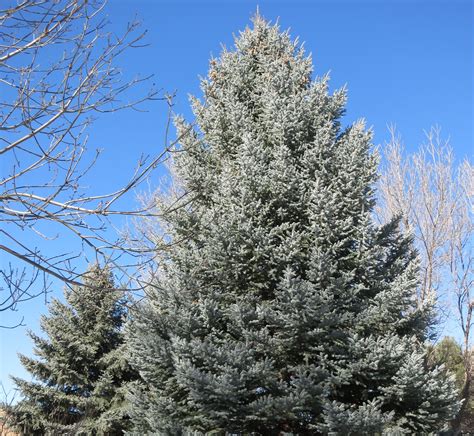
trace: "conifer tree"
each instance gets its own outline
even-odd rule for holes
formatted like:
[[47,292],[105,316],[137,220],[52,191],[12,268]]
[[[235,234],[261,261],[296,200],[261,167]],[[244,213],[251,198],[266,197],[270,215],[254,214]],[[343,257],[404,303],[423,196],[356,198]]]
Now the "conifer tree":
[[96,265],[90,268],[84,277],[84,287],[65,288],[65,303],[53,298],[49,306],[49,315],[41,318],[41,329],[45,335],[29,334],[35,345],[34,352],[37,358],[20,355],[21,363],[33,377],[33,382],[13,377],[19,391],[23,398],[17,405],[7,410],[7,423],[25,434],[52,435],[121,435],[130,422],[125,401],[125,384],[134,378],[134,374],[124,358],[123,347],[124,338],[122,328],[126,315],[124,294],[116,290],[111,272]]
[[236,38],[234,51],[224,50],[219,59],[211,59],[209,77],[201,82],[205,100],[192,99],[197,129],[178,118],[177,125],[181,146],[174,160],[175,181],[181,184],[171,208],[164,207],[163,227],[173,242],[161,258],[161,270],[153,289],[128,330],[130,360],[143,379],[130,390],[134,434],[339,434],[424,434],[444,428],[458,408],[453,380],[440,368],[429,368],[424,350],[433,314],[431,306],[417,307],[413,297],[417,286],[417,262],[410,238],[399,233],[397,219],[380,228],[372,222],[377,156],[371,152],[371,135],[361,120],[344,129],[340,126],[346,99],[345,90],[328,93],[328,76],[312,79],[312,61],[289,35],[257,16],[249,27]]

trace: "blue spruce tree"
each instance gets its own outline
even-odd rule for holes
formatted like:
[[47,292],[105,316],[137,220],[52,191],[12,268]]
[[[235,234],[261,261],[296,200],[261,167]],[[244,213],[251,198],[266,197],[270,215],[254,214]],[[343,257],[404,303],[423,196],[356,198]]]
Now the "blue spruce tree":
[[274,435],[288,433],[301,435],[400,434],[427,433],[442,430],[458,408],[454,384],[440,368],[429,368],[423,349],[433,317],[431,307],[417,307],[413,298],[417,285],[417,260],[409,238],[399,233],[397,219],[380,229],[372,221],[377,158],[371,151],[371,134],[360,121],[343,130],[340,123],[346,99],[345,90],[328,93],[328,77],[312,79],[312,61],[289,35],[257,16],[253,28],[240,33],[233,51],[224,50],[220,58],[211,60],[208,78],[202,81],[203,101],[192,99],[197,129],[178,118],[177,123],[180,146],[174,160],[175,182],[180,184],[174,199],[161,205],[164,218],[160,223],[173,243],[160,257],[160,272],[145,304],[137,312],[128,332],[129,358],[143,379],[130,390],[135,434],[239,434]]
[[65,288],[65,303],[53,298],[49,306],[49,315],[41,317],[42,336],[30,331],[29,335],[33,341],[36,358],[20,355],[21,363],[33,377],[33,381],[13,377],[22,398],[18,403],[5,409],[7,426],[25,435],[102,435],[107,436],[122,435],[130,423],[125,397],[125,385],[135,379],[137,375],[125,360],[123,325],[127,316],[126,301],[123,292],[115,290],[113,277],[109,269],[93,265],[84,276],[84,287]]

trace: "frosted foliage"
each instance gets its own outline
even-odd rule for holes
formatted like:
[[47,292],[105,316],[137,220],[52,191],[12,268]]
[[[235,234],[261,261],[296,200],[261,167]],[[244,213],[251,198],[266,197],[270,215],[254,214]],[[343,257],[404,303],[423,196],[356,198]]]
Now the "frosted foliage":
[[[176,120],[178,135],[184,135],[173,167],[182,189],[183,207],[175,207],[165,214],[164,225],[175,244],[161,256],[161,275],[128,332],[130,357],[143,378],[130,392],[136,434],[280,434],[360,434],[441,430],[458,408],[453,382],[443,371],[425,366],[422,345],[428,334],[433,310],[428,306],[417,308],[413,298],[417,285],[417,263],[410,239],[399,233],[396,220],[378,229],[370,220],[374,201],[372,186],[376,178],[377,157],[371,153],[371,134],[360,121],[342,130],[340,122],[346,100],[345,90],[328,92],[328,76],[313,78],[312,61],[289,35],[257,16],[250,27],[236,38],[234,50],[225,50],[218,59],[211,59],[208,77],[202,81],[203,100],[191,99],[197,125],[193,130],[183,119]],[[399,402],[396,390],[412,395],[409,402]],[[430,388],[414,389],[420,379],[429,380]],[[403,364],[411,359],[417,362],[413,367]]]

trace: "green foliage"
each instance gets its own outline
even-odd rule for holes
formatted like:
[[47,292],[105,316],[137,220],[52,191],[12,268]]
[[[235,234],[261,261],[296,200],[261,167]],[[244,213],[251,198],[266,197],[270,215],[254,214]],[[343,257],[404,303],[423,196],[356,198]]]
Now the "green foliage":
[[423,346],[432,318],[432,306],[418,308],[413,297],[417,287],[417,261],[410,239],[399,233],[397,219],[379,229],[372,223],[377,157],[371,153],[371,134],[360,121],[343,130],[340,123],[346,99],[344,90],[328,93],[328,77],[312,79],[312,61],[294,40],[257,16],[252,29],[247,29],[235,40],[235,51],[224,51],[219,59],[212,59],[208,78],[202,81],[204,101],[192,100],[198,131],[180,119],[176,120],[181,143],[173,168],[178,189],[169,209],[165,200],[161,225],[174,243],[165,253],[158,253],[161,268],[146,303],[140,308],[128,330],[129,357],[143,379],[130,387],[134,434],[300,434],[423,434],[444,429],[459,407],[454,381],[437,368],[427,367]]
[[124,294],[115,290],[110,270],[93,266],[85,276],[84,287],[65,288],[65,303],[53,298],[49,306],[49,315],[41,317],[41,328],[44,334],[40,336],[30,331],[29,335],[35,344],[34,352],[38,359],[20,355],[21,362],[33,377],[33,381],[13,378],[23,398],[19,403],[7,410],[8,424],[28,434],[120,435],[129,424],[125,399],[125,384],[136,377],[124,359],[122,327],[126,317]]
[[430,363],[434,365],[443,365],[449,372],[455,376],[457,388],[462,389],[465,379],[465,369],[462,348],[454,338],[447,336],[433,346],[430,346],[428,350],[428,355]]

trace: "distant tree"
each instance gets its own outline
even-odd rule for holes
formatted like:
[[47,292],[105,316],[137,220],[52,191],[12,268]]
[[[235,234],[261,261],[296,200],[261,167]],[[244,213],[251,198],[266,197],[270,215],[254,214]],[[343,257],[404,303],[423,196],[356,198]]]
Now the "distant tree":
[[125,384],[133,379],[134,374],[123,357],[123,335],[122,328],[126,315],[123,294],[113,290],[115,286],[110,270],[94,266],[84,276],[85,286],[65,290],[65,304],[55,298],[49,306],[49,316],[42,316],[41,327],[46,336],[29,333],[34,343],[37,359],[20,355],[21,362],[35,380],[29,381],[13,377],[22,397],[18,404],[7,409],[8,424],[28,434],[118,435],[123,433],[129,423],[124,396]]
[[435,365],[444,365],[446,369],[454,375],[455,375],[457,385],[459,390],[461,390],[464,384],[465,373],[464,368],[464,362],[462,348],[454,338],[447,336],[434,345],[429,346],[428,357],[430,362]]
[[[442,141],[440,128],[432,128],[427,134],[427,141],[415,152],[411,154],[406,153],[402,140],[395,130],[391,128],[391,139],[383,148],[383,162],[379,184],[380,202],[376,211],[382,221],[387,222],[393,215],[401,214],[403,228],[413,233],[421,261],[420,270],[422,279],[418,297],[420,303],[446,294],[449,299],[453,298],[455,311],[460,311],[458,315],[469,342],[470,320],[473,307],[469,292],[474,282],[474,251],[470,242],[474,234],[474,166],[467,158],[457,164],[451,145],[446,141]],[[469,343],[464,346],[469,348]]]
[[[162,226],[171,242],[165,252],[158,253],[161,269],[148,298],[134,316],[128,333],[130,361],[144,379],[131,387],[133,434],[246,434],[273,435],[288,433],[303,435],[332,434],[425,434],[443,429],[459,408],[453,378],[447,377],[442,369],[428,366],[424,344],[432,318],[430,303],[418,306],[414,297],[418,284],[418,264],[410,239],[399,233],[397,219],[379,228],[372,221],[377,158],[371,151],[371,135],[360,121],[343,130],[340,125],[346,99],[344,90],[329,94],[327,77],[312,80],[312,62],[296,42],[257,15],[253,29],[247,29],[236,39],[234,51],[224,50],[220,59],[212,59],[208,78],[201,83],[206,102],[192,101],[199,129],[184,137],[175,156],[176,196],[180,208],[168,209],[164,199]],[[181,119],[177,119],[179,136],[190,127]]]

